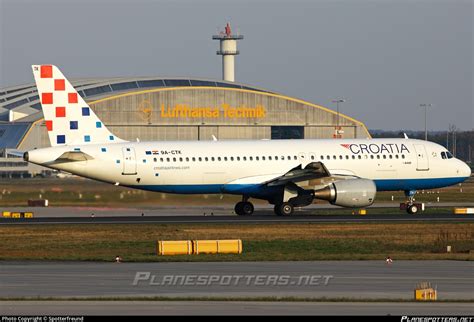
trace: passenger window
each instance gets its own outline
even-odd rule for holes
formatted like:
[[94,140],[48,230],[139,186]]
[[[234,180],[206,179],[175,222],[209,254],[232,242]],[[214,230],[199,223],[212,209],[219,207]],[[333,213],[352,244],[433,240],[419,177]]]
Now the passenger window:
[[249,158],[250,161],[253,161],[253,157],[251,155]]
[[179,160],[181,162],[183,162],[183,158],[180,157]]
[[265,161],[265,156],[262,156],[262,160]]
[[270,156],[267,158],[270,160],[272,160],[272,157]]
[[352,155],[352,159],[355,159],[356,158],[355,155]]
[[358,155],[358,159],[361,159],[362,158],[361,155]]
[[243,160],[244,161],[246,161],[246,157],[244,155]]
[[195,162],[196,160],[196,158],[194,157],[192,157],[192,161]]
[[169,162],[170,162],[170,158],[166,158],[166,161]]
[[189,162],[189,157],[186,157],[186,162]]
[[215,159],[214,157],[213,157],[211,157],[211,161],[213,161],[214,163]]
[[230,157],[230,160],[233,161],[234,161],[234,157]]
[[221,157],[218,157],[217,160],[220,161],[221,161]]
[[391,155],[389,155],[389,159],[392,159],[394,157]]
[[202,158],[200,157],[198,158],[199,162],[202,162]]
[[157,162],[157,158],[154,158],[153,161],[156,162]]
[[287,156],[287,159],[290,160],[291,160],[291,156]]
[[405,155],[400,156],[403,158],[401,159],[405,159]]
[[347,155],[345,157],[347,161],[349,158],[349,156]]
[[336,155],[333,155],[333,159],[336,160],[337,159]]
[[237,161],[240,161],[240,157],[236,157]]
[[370,155],[370,158],[373,159],[374,159],[374,155]]
[[395,155],[395,158],[398,159],[399,159],[399,155]]
[[173,158],[173,162],[176,162],[176,158]]
[[386,159],[386,155],[383,155],[383,159]]
[[377,159],[380,159],[380,155],[377,155]]
[[227,161],[228,160],[227,157],[224,157],[224,161]]
[[256,157],[256,161],[259,161],[259,157],[257,155]]
[[160,158],[160,162],[163,162],[164,161],[163,158]]
[[342,154],[341,156],[340,154],[339,159],[342,160],[343,158]]

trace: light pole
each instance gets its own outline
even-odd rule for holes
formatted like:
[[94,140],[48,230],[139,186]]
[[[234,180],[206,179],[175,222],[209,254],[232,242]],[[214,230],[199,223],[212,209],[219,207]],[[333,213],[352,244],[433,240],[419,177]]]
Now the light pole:
[[342,98],[332,99],[332,103],[336,103],[337,109],[336,129],[336,138],[339,138],[339,108],[339,104],[344,102],[347,100]]
[[425,130],[425,141],[427,141],[427,109],[428,107],[432,107],[432,104],[421,104],[418,106],[423,107],[424,107],[424,114]]

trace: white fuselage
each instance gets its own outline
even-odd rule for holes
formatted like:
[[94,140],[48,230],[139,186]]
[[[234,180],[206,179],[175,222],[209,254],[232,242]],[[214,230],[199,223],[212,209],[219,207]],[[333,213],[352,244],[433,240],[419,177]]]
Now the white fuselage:
[[[304,166],[312,162],[322,162],[332,175],[359,177],[374,180],[379,191],[390,190],[401,190],[408,191],[443,187],[464,181],[471,173],[470,168],[463,162],[455,158],[441,158],[446,148],[431,142],[409,139],[352,139],[338,140],[325,140],[198,141],[130,142],[75,146],[60,146],[29,151],[28,161],[105,182],[147,190],[175,193],[220,193],[249,194],[264,182],[280,176],[300,165]],[[53,161],[65,152],[76,150],[91,156],[90,160],[62,163]]]

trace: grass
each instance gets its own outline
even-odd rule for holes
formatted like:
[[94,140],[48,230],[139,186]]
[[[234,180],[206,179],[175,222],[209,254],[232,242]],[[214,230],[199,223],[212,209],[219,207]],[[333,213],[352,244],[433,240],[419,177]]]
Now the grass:
[[[136,225],[115,224],[105,225],[42,225],[20,226],[0,226],[0,234],[2,238],[0,245],[0,260],[50,260],[113,261],[116,255],[120,255],[126,261],[144,262],[153,261],[251,261],[298,260],[380,260],[389,255],[395,259],[431,259],[474,260],[474,223],[438,223],[397,223],[307,224],[261,224],[257,225],[239,224],[158,224]],[[219,239],[234,239],[239,238],[243,240],[243,253],[239,255],[210,255],[156,256],[156,240]],[[446,253],[446,245],[452,246],[453,253]]]

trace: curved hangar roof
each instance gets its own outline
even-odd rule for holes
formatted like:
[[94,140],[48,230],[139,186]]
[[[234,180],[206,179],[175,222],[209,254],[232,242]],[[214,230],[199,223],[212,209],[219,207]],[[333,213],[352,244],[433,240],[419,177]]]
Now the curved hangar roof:
[[[320,111],[335,115],[335,111],[304,101],[272,92],[259,88],[243,84],[218,80],[190,78],[154,77],[136,77],[134,78],[126,78],[78,79],[71,82],[85,100],[90,103],[97,103],[120,97],[148,92],[167,91],[173,89],[210,88],[223,89],[238,92],[261,94],[269,99],[282,99],[292,103],[297,107],[301,104],[313,107]],[[20,144],[34,123],[39,122],[43,117],[36,86],[34,83],[1,89],[0,90],[0,148],[14,148]],[[370,137],[368,130],[363,123],[340,113],[341,118],[362,128],[365,136]]]
[[[169,77],[158,78],[148,77],[141,77],[139,78],[120,78],[88,79],[71,80],[72,84],[83,98],[88,102],[94,100],[102,98],[119,93],[132,92],[138,90],[168,87],[218,87],[243,89],[262,92],[271,92],[259,88],[233,82],[219,81],[208,79],[175,78]],[[26,119],[18,119],[21,117],[15,117],[20,121],[35,121],[42,117],[40,104],[36,86],[33,82],[32,84],[22,85],[0,89],[0,121],[8,121],[11,112],[15,112]],[[35,115],[35,117],[26,117],[30,115]]]

